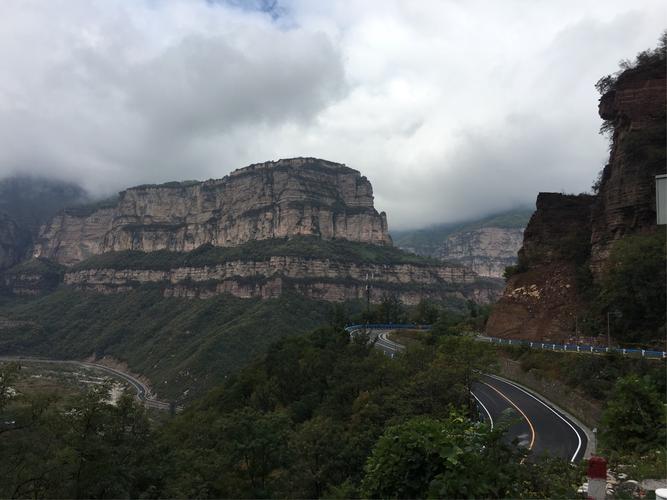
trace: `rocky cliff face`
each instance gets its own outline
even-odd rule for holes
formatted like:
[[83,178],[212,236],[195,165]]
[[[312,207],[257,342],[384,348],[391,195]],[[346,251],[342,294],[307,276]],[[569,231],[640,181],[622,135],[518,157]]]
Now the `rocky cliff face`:
[[659,60],[652,64],[628,70],[619,76],[613,88],[602,96],[599,107],[599,114],[613,130],[610,159],[603,171],[598,195],[592,216],[591,267],[597,277],[601,273],[613,242],[628,234],[649,233],[656,231],[655,176],[666,172],[666,95],[665,62]]
[[517,259],[517,252],[521,246],[523,235],[523,228],[509,228],[485,227],[464,232],[455,233],[447,238],[438,252],[438,257],[444,261],[454,262],[462,265],[480,275],[486,277],[501,278],[506,267],[515,264]]
[[578,311],[581,305],[578,298],[576,275],[577,265],[583,263],[587,257],[591,231],[590,218],[591,207],[595,200],[591,195],[565,195],[557,193],[540,193],[537,198],[536,209],[524,233],[523,246],[519,252],[519,272],[509,279],[502,297],[494,307],[486,328],[487,334],[497,337],[539,339],[547,341],[564,340],[574,333]]
[[665,127],[666,94],[665,57],[656,52],[645,61],[611,79],[611,88],[600,99],[599,111],[607,129],[613,131],[610,158],[602,173],[597,195],[568,196],[551,193],[539,193],[537,208],[524,233],[523,247],[519,252],[518,274],[509,279],[502,297],[493,309],[486,331],[492,336],[538,340],[561,340],[577,335],[577,318],[588,306],[577,289],[576,275],[588,266],[594,279],[601,279],[613,243],[624,236],[657,232],[655,200],[655,175],[665,173],[667,149]]
[[410,264],[383,265],[364,263],[341,262],[329,259],[313,259],[298,257],[276,256],[264,261],[229,261],[214,266],[177,268],[166,270],[116,269],[85,269],[67,272],[64,279],[65,283],[78,289],[93,290],[104,293],[117,293],[126,291],[141,284],[156,283],[161,285],[165,296],[195,297],[204,298],[225,292],[242,298],[260,297],[265,299],[279,297],[285,290],[293,290],[315,299],[337,302],[366,298],[366,285],[371,284],[371,302],[379,302],[384,294],[396,295],[406,304],[416,304],[423,298],[442,300],[454,297],[487,303],[497,297],[499,290],[493,283],[480,283],[477,276],[458,266],[426,266]]
[[217,246],[234,246],[249,241],[303,235],[315,235],[325,239],[340,239],[384,245],[391,244],[385,214],[377,212],[373,206],[373,197],[371,183],[357,171],[340,164],[311,158],[298,158],[252,165],[235,171],[222,179],[190,183],[170,183],[158,186],[141,186],[121,192],[116,206],[91,211],[79,210],[64,212],[42,227],[34,252],[34,257],[46,257],[66,265],[71,265],[93,255],[110,251],[129,250],[153,251],[158,250],[189,251],[207,243]]
[[411,231],[399,232],[395,240],[399,248],[424,256],[436,258],[443,261],[462,265],[481,276],[493,278],[502,278],[505,267],[515,264],[517,259],[517,253],[521,246],[523,231],[533,211],[526,209],[517,209],[509,211],[493,214],[484,218],[460,223],[447,224]]

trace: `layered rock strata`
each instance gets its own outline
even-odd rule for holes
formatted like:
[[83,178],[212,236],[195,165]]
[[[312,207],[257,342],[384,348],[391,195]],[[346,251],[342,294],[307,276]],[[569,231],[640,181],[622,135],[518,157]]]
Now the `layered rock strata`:
[[666,93],[665,65],[663,60],[651,65],[629,69],[619,76],[613,89],[602,96],[599,106],[599,114],[613,129],[610,158],[602,173],[598,197],[592,213],[591,268],[594,274],[599,277],[614,242],[626,235],[655,232],[656,228],[655,176],[666,172]]
[[442,260],[461,264],[481,276],[496,278],[502,278],[505,268],[516,263],[518,250],[520,249],[523,235],[523,228],[508,228],[484,227],[477,229],[453,234],[446,239],[438,253],[438,257]]
[[518,274],[509,279],[502,297],[494,308],[487,324],[486,333],[491,336],[537,340],[561,340],[577,336],[577,317],[587,306],[577,289],[576,273],[588,267],[596,281],[602,277],[613,243],[626,236],[663,230],[656,225],[655,175],[665,173],[667,148],[665,128],[667,87],[665,76],[665,61],[664,56],[621,73],[614,82],[613,89],[605,93],[600,100],[599,113],[607,128],[613,131],[610,158],[599,179],[598,194],[573,196],[539,193],[537,208],[524,233],[523,247],[519,252]]
[[87,211],[82,209],[66,211],[42,227],[33,253],[33,257],[47,257],[65,265],[71,265],[99,253],[124,250],[154,251],[158,250],[189,251],[207,243],[217,246],[236,246],[248,241],[304,235],[314,235],[326,239],[339,239],[383,245],[392,244],[387,229],[386,214],[375,211],[371,183],[357,171],[340,164],[312,158],[296,158],[252,165],[235,171],[221,179],[202,182],[172,183],[156,186],[139,186],[121,192],[117,203],[113,207]]
[[379,302],[384,294],[396,295],[406,304],[415,304],[424,298],[442,300],[453,297],[486,303],[497,298],[500,289],[493,283],[480,282],[477,276],[460,267],[434,266],[421,266],[410,264],[382,265],[333,261],[329,259],[309,259],[297,257],[276,256],[264,261],[230,261],[213,266],[176,268],[168,270],[139,270],[89,269],[66,272],[64,283],[79,289],[110,293],[123,292],[142,284],[155,283],[161,285],[165,296],[191,297],[206,298],[216,294],[227,293],[244,298],[276,298],[287,290],[293,290],[315,299],[339,302],[355,299],[366,299],[366,286],[370,284],[371,302]]
[[539,339],[547,341],[563,340],[571,336],[575,330],[578,312],[581,305],[578,298],[576,276],[577,263],[585,262],[591,233],[590,212],[595,197],[584,195],[565,195],[557,193],[540,193],[537,198],[536,209],[524,233],[523,247],[519,252],[519,273],[509,278],[504,293],[494,308],[487,324],[487,334],[497,337],[529,339]]

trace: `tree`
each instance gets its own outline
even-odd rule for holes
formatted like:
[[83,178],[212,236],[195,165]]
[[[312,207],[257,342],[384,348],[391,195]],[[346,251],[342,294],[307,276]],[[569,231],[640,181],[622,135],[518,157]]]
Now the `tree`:
[[615,320],[614,336],[623,342],[644,342],[664,337],[666,292],[665,283],[667,279],[666,268],[667,261],[664,231],[657,234],[629,236],[617,241],[611,251],[606,271],[601,280],[601,288],[600,297],[603,311],[619,311],[623,315]]
[[517,453],[501,442],[501,434],[480,423],[474,423],[454,411],[446,420],[419,417],[402,424],[389,427],[377,442],[365,466],[365,476],[362,483],[362,496],[373,498],[409,498],[442,497],[459,498],[486,497],[518,497],[512,476],[516,476],[516,470],[518,466]]
[[467,398],[467,408],[471,416],[475,405],[471,394],[473,385],[479,378],[484,371],[487,371],[497,363],[497,359],[493,351],[489,349],[489,346],[467,337],[451,337],[442,339],[439,347],[439,351],[449,365],[451,370],[455,375],[452,376],[452,380],[459,380],[465,390],[465,394]]
[[602,417],[600,434],[603,444],[612,450],[623,452],[644,452],[663,446],[666,438],[665,429],[665,406],[657,390],[648,377],[642,377],[632,374],[619,379],[611,393]]
[[416,323],[429,325],[436,322],[439,314],[439,308],[431,301],[427,299],[422,299],[417,305],[411,316],[411,320]]
[[289,436],[289,421],[285,414],[277,413],[269,413],[263,414],[251,408],[244,408],[226,415],[216,423],[220,430],[220,440],[218,444],[223,454],[227,457],[234,472],[246,481],[246,487],[242,490],[249,493],[252,498],[270,496],[271,474],[285,463],[287,448],[286,444]]
[[295,460],[290,475],[296,479],[297,490],[301,487],[300,497],[309,498],[320,498],[327,486],[339,484],[346,478],[341,472],[346,467],[341,454],[344,443],[343,436],[344,430],[340,424],[331,419],[317,416],[303,424],[293,436],[290,444]]
[[385,323],[399,323],[405,321],[405,313],[403,305],[397,295],[385,293],[381,298],[381,302],[378,308],[378,314],[381,321]]

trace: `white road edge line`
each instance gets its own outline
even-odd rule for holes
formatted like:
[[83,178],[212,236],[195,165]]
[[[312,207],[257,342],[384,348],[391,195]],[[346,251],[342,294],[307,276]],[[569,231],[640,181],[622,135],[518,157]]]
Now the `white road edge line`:
[[481,406],[489,417],[490,424],[492,430],[494,427],[494,422],[490,413],[488,409],[487,408],[477,396],[471,391],[470,393]]
[[388,347],[398,351],[399,350],[403,350],[405,346],[404,346],[393,341],[387,338],[387,333],[389,332],[383,332],[378,335],[378,336],[386,345]]
[[567,424],[574,432],[578,439],[578,446],[571,459],[570,462],[574,462],[575,459],[581,448],[582,444],[582,440],[580,434],[572,424],[550,406],[540,399],[534,395],[515,384],[503,378],[495,376],[496,375],[486,374],[488,376],[495,379],[508,384],[523,392],[537,401],[547,408]]

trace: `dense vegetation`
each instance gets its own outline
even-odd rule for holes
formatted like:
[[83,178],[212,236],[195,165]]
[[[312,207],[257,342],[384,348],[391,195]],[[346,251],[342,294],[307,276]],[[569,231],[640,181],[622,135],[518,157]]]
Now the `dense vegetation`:
[[36,299],[7,298],[0,300],[0,315],[14,322],[3,329],[0,338],[0,353],[39,355],[64,359],[111,356],[127,363],[130,369],[148,376],[161,396],[173,398],[191,396],[193,392],[202,391],[223,380],[224,376],[241,368],[281,336],[303,333],[326,322],[330,309],[330,304],[308,300],[298,295],[285,295],[275,300],[243,299],[222,295],[205,300],[190,300],[179,298],[164,298],[158,288],[145,286],[128,293],[107,295],[90,292],[79,292],[63,287],[52,293]]
[[664,231],[650,236],[639,235],[627,237],[616,242],[611,252],[606,272],[600,284],[599,307],[604,311],[614,312],[614,336],[622,341],[630,343],[653,341],[664,347],[667,294],[665,286],[667,282],[667,247]]
[[586,312],[580,319],[580,328],[584,334],[595,335],[606,330],[608,321],[612,338],[620,345],[626,347],[648,346],[665,351],[665,334],[667,293],[665,286],[667,282],[667,240],[663,231],[659,231],[655,234],[627,236],[615,242],[613,246],[599,282],[594,282],[586,261],[577,267],[577,285],[580,294],[587,304]]
[[0,459],[5,466],[0,471],[0,496],[73,497],[386,497],[572,497],[583,480],[582,471],[561,460],[533,458],[524,462],[525,452],[502,439],[503,424],[492,431],[480,422],[469,389],[481,371],[493,370],[499,353],[516,359],[524,369],[568,385],[600,401],[609,400],[599,426],[603,453],[638,477],[656,476],[664,462],[664,364],[654,361],[534,351],[524,348],[497,348],[461,335],[482,325],[487,312],[470,303],[466,312],[444,311],[428,301],[409,311],[388,298],[363,315],[397,314],[417,322],[436,319],[432,333],[419,335],[405,355],[390,359],[374,349],[363,336],[351,339],[340,327],[359,312],[340,304],[326,312],[332,326],[278,340],[260,358],[233,374],[204,397],[192,402],[184,412],[165,424],[150,423],[146,415],[127,398],[114,408],[105,402],[102,389],[73,399],[27,395],[16,398],[7,390],[17,373],[5,365],[0,380],[0,422],[11,422],[0,429]]
[[299,236],[291,238],[260,240],[254,240],[238,246],[230,247],[218,247],[206,244],[190,252],[172,252],[164,250],[152,252],[129,251],[111,252],[94,256],[74,267],[75,270],[84,269],[138,269],[165,270],[180,267],[195,267],[210,266],[230,261],[263,261],[278,256],[298,257],[312,259],[335,260],[345,262],[362,262],[370,264],[410,264],[423,266],[437,264],[437,261],[405,252],[392,246],[382,246],[344,240],[324,240],[318,237]]
[[[372,348],[364,337],[352,341],[344,331],[326,327],[308,335],[283,339],[271,347],[264,358],[241,371],[166,425],[151,428],[144,414],[126,399],[116,408],[104,403],[99,392],[68,401],[23,398],[0,402],[0,413],[5,421],[13,421],[0,437],[10,446],[1,447],[0,496],[77,497],[354,497],[361,496],[536,497],[571,496],[581,481],[581,471],[560,460],[523,461],[525,452],[502,439],[502,424],[493,431],[478,422],[467,389],[469,382],[489,360],[488,346],[460,337],[446,337],[392,360]],[[11,371],[4,370],[5,385],[10,384]]]
[[61,275],[65,272],[65,267],[55,262],[45,258],[36,258],[25,260],[5,271],[5,274],[47,274],[45,275],[54,274]]

